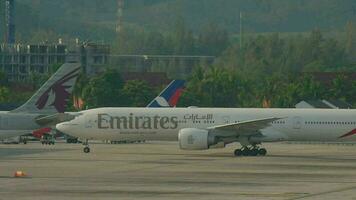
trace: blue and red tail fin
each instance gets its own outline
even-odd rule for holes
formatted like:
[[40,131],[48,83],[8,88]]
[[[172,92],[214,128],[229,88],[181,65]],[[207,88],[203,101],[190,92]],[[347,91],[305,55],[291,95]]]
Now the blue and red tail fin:
[[183,80],[173,80],[158,96],[147,105],[147,107],[175,107],[177,104],[181,94],[182,94],[184,87],[185,81]]

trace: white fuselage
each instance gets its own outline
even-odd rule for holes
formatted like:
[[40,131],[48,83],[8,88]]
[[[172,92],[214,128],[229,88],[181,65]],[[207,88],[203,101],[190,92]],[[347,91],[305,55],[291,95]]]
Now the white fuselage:
[[40,127],[35,121],[35,118],[39,116],[39,114],[19,113],[13,113],[5,111],[0,111],[0,140],[6,139],[6,138],[19,136],[32,133],[32,131]]
[[179,130],[186,128],[194,128],[205,129],[214,126],[259,119],[275,117],[282,119],[272,122],[270,126],[261,130],[260,133],[264,135],[267,141],[279,141],[283,140],[298,141],[356,141],[356,136],[352,133],[356,132],[356,110],[332,109],[266,109],[244,108],[100,108],[80,112],[82,113],[72,121],[62,123],[56,126],[59,130],[70,135],[84,139],[117,140],[177,140]]

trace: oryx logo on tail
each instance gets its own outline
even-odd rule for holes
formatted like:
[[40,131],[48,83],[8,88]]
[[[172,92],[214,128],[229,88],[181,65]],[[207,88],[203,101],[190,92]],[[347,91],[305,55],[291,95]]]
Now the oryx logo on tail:
[[79,68],[72,71],[56,82],[42,94],[38,100],[37,99],[36,105],[39,110],[41,110],[46,107],[50,106],[54,106],[57,111],[59,112],[63,112],[65,111],[65,107],[70,96],[73,86],[69,81],[76,78],[79,74]]
[[24,104],[11,112],[37,113],[60,113],[65,111],[65,107],[68,101],[73,89],[73,87],[80,72],[80,64],[76,63],[67,63],[62,65],[38,91]]

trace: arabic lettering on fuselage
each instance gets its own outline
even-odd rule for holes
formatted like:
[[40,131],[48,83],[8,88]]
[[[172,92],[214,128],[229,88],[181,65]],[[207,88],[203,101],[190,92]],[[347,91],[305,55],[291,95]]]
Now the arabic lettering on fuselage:
[[213,118],[213,114],[205,114],[201,115],[197,114],[186,114],[185,116],[184,114],[184,119],[187,120],[197,121],[198,120],[212,120]]

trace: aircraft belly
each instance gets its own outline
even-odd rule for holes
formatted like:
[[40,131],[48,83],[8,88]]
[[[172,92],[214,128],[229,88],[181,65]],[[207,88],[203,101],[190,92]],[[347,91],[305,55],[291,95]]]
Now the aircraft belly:
[[352,141],[356,141],[356,134],[353,134],[347,135],[350,131],[353,128],[343,128],[341,127],[337,129],[337,128],[324,127],[320,126],[322,127],[312,128],[304,128],[302,129],[298,132],[294,130],[287,131],[288,133],[289,140],[296,141],[312,141],[329,142],[333,142]]
[[293,130],[292,130],[288,132],[288,136],[290,140],[295,141],[312,141],[319,140],[321,139],[320,134],[318,131],[303,131],[297,132]]
[[[96,129],[96,130],[89,133],[82,134],[88,139],[109,140],[155,140],[172,141],[176,141],[178,138],[177,134],[178,132],[179,131],[171,130],[164,131],[160,130],[102,130]],[[82,135],[77,135],[78,138]]]

